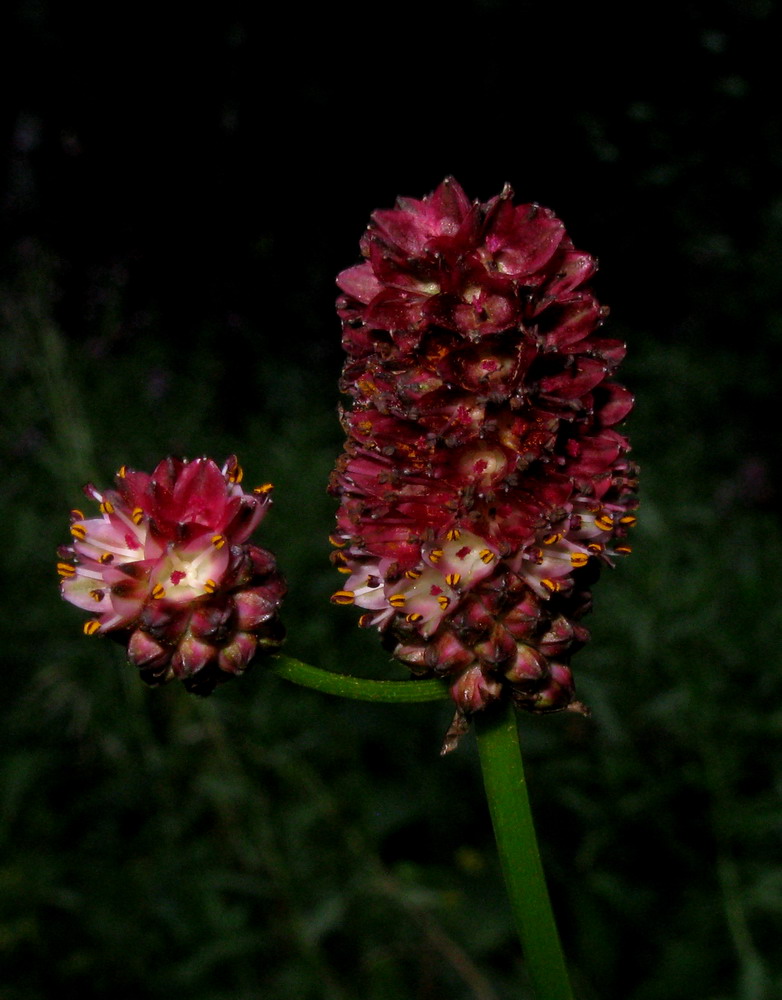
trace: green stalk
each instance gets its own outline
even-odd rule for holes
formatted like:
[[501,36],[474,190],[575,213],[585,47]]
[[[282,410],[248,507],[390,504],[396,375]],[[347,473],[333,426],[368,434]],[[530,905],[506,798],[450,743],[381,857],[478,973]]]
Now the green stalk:
[[437,679],[419,680],[387,681],[362,678],[327,671],[286,656],[275,656],[268,661],[271,668],[279,676],[294,683],[326,693],[356,700],[392,703],[423,702],[448,698],[448,685]]
[[[475,714],[474,719],[484,783],[502,869],[530,978],[537,1000],[574,1000],[540,860],[523,767],[514,706],[509,699],[501,704]],[[282,678],[325,693],[360,700],[396,703],[440,700],[448,697],[448,685],[439,680],[386,681],[362,678],[330,672],[286,656],[274,655],[268,661],[272,670]]]
[[533,989],[538,1000],[572,1000],[572,992],[540,860],[524,774],[514,706],[509,700],[502,705],[477,713],[474,718],[483,778],[503,874]]

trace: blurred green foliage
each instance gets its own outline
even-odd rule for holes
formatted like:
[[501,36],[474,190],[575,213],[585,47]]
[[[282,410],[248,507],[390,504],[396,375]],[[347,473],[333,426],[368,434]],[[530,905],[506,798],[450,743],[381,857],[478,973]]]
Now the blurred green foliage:
[[[625,25],[581,7],[566,26],[539,5],[476,1],[470,8],[482,50],[465,55],[464,27],[415,11],[418,37],[437,37],[425,79],[373,78],[322,11],[310,27],[324,42],[303,53],[291,19],[279,38],[290,59],[282,79],[270,67],[267,37],[232,4],[187,35],[147,22],[20,1],[4,13],[29,64],[48,68],[26,82],[10,122],[3,219],[0,432],[4,595],[0,748],[0,998],[37,1000],[57,994],[159,999],[184,990],[194,1000],[511,1000],[529,996],[495,857],[472,738],[446,760],[436,755],[450,715],[444,704],[394,707],[342,702],[285,684],[260,665],[204,701],[175,688],[147,691],[110,642],[81,636],[81,615],[58,599],[53,562],[85,479],[104,485],[122,463],[149,469],[166,453],[239,455],[249,480],[275,482],[275,503],[258,536],[278,556],[289,579],[287,652],[324,668],[403,677],[351,612],[328,604],[336,580],[327,559],[334,506],[324,487],[342,442],[336,411],[340,356],[332,286],[337,269],[353,264],[368,212],[399,194],[422,195],[450,171],[482,199],[510,178],[522,198],[538,198],[561,214],[580,248],[601,253],[598,293],[615,308],[609,329],[631,345],[623,376],[640,400],[628,427],[642,470],[642,504],[634,554],[596,586],[593,642],[574,660],[579,694],[594,716],[520,720],[534,810],[562,935],[582,1000],[775,1000],[782,992],[782,708],[778,405],[782,141],[768,95],[780,17],[773,3],[686,4],[645,14],[643,27]],[[401,59],[398,33],[372,39],[374,64]],[[93,52],[80,29],[97,17],[108,42]],[[146,89],[123,66],[137,67],[135,45],[152,61]],[[176,54],[184,91],[160,88]],[[405,120],[381,127],[377,102]]]

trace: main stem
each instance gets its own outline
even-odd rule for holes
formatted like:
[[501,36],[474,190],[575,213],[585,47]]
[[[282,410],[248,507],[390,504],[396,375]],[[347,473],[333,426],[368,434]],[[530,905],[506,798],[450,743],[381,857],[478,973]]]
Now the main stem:
[[475,714],[474,719],[484,783],[504,877],[529,974],[537,1000],[574,1000],[540,860],[524,774],[514,706],[508,699],[504,704]]
[[[509,699],[473,715],[485,788],[501,864],[523,952],[537,1000],[573,1000],[570,984],[540,860],[523,767],[514,706]],[[382,681],[332,673],[286,656],[276,655],[269,660],[271,668],[280,676],[295,683],[330,694],[354,699],[396,703],[437,700],[449,697],[447,685],[441,680]]]

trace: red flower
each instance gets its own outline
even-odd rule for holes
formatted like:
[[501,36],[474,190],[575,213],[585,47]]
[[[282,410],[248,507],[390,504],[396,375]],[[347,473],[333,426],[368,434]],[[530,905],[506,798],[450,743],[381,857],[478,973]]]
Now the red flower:
[[241,486],[242,471],[233,455],[221,469],[210,459],[164,459],[150,475],[123,467],[115,477],[116,488],[100,493],[91,483],[84,488],[87,496],[98,503],[101,517],[88,519],[79,509],[71,512],[72,545],[59,549],[62,597],[93,614],[83,627],[87,635],[110,633],[128,646],[128,656],[148,683],[159,684],[179,677],[188,689],[208,695],[216,684],[244,671],[260,648],[277,648],[285,634],[277,613],[286,588],[271,553],[247,543],[270,503],[271,483],[245,494]]
[[601,565],[629,549],[624,539],[634,519],[636,474],[625,438],[614,429],[632,407],[632,396],[610,378],[624,353],[623,344],[597,334],[606,313],[586,285],[597,267],[592,257],[575,249],[556,216],[537,205],[514,206],[510,187],[485,204],[469,202],[460,186],[450,178],[424,200],[399,199],[394,210],[376,212],[361,242],[364,261],[340,274],[338,307],[347,356],[340,387],[354,402],[342,418],[348,441],[331,479],[331,490],[339,499],[335,561],[347,579],[332,600],[364,608],[361,625],[378,627],[390,641],[396,656],[418,673],[451,678],[459,728],[465,716],[507,693],[529,710],[584,709],[575,697],[568,659],[589,636],[579,621],[591,604],[590,589]]

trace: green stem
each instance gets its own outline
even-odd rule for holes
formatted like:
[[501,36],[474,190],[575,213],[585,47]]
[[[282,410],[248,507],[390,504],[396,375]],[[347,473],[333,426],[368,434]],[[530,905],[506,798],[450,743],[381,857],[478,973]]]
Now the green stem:
[[[538,1000],[573,1000],[571,989],[541,864],[526,787],[513,703],[507,702],[474,715],[483,778],[503,873],[532,985]],[[436,679],[422,680],[388,681],[360,678],[324,670],[286,656],[275,655],[267,662],[277,675],[294,683],[326,693],[357,700],[397,703],[440,700],[448,697],[448,684]]]
[[572,993],[539,855],[522,763],[514,706],[509,700],[504,705],[478,713],[474,717],[485,789],[490,809],[501,864],[523,952],[537,1000],[572,1000]]
[[448,686],[438,679],[420,680],[387,681],[362,678],[327,671],[286,656],[272,656],[268,662],[272,670],[281,677],[294,683],[326,693],[356,700],[397,703],[442,700],[448,697]]

